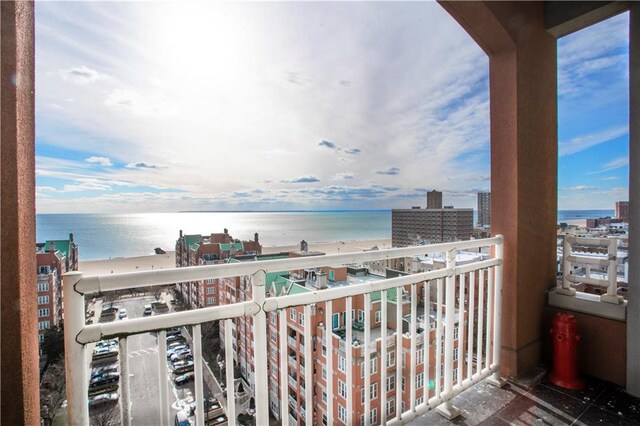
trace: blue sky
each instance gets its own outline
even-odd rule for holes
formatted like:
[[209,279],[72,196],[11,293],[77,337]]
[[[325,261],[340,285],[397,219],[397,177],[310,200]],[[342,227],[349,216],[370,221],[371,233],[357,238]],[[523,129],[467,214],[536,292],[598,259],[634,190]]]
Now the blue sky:
[[[490,188],[489,145],[488,59],[473,41],[435,2],[404,3],[189,3],[111,2],[37,2],[36,9],[37,212],[139,212],[192,210],[371,209],[424,205],[426,189],[444,190],[445,203],[461,207],[475,207],[475,192]],[[628,16],[624,14],[558,41],[559,86],[559,209],[613,208],[614,201],[628,198]]]

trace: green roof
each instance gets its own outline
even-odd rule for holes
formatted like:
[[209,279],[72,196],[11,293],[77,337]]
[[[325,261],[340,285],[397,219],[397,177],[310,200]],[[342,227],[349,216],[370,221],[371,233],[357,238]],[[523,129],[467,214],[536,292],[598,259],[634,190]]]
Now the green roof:
[[242,242],[235,242],[237,243],[232,243],[228,244],[224,243],[220,244],[221,250],[224,251],[231,251],[232,247],[239,251],[244,251],[244,247]]
[[289,288],[288,295],[290,295],[299,294],[308,292],[311,291],[302,286],[295,283]]
[[285,288],[290,284],[290,280],[287,279],[281,276],[278,276],[272,285],[274,286],[276,296],[279,296],[283,288]]
[[187,248],[191,248],[191,247],[194,243],[198,243],[199,244],[202,238],[201,239],[201,235],[186,235],[184,236],[185,240],[185,244]]
[[[387,290],[387,301],[396,302],[397,298],[397,290],[396,288],[392,288]],[[375,291],[371,293],[371,300],[372,302],[381,301],[381,291]]]
[[68,257],[69,255],[70,240],[47,240],[45,243],[45,249],[49,251],[50,243],[54,243],[54,246],[56,250],[58,250]]

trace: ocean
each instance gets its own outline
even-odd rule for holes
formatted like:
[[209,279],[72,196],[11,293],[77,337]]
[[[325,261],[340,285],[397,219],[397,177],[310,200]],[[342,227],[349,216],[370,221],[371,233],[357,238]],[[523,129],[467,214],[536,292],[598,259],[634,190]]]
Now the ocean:
[[[222,231],[226,227],[232,236],[242,240],[253,239],[254,233],[258,232],[263,246],[297,245],[303,239],[309,242],[324,242],[391,238],[391,210],[376,210],[372,211],[302,211],[280,212],[202,212],[123,214],[37,214],[37,242],[43,242],[50,239],[66,239],[71,232],[78,247],[80,260],[88,260],[149,255],[158,247],[168,251],[173,250],[180,230],[187,234],[208,234]],[[562,221],[614,215],[612,210],[566,210],[558,212],[558,222]]]

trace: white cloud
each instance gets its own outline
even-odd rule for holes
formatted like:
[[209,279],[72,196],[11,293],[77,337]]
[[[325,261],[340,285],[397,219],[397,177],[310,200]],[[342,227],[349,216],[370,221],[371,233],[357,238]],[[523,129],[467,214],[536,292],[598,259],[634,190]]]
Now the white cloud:
[[608,142],[623,136],[628,135],[628,126],[624,125],[619,127],[607,129],[600,132],[576,137],[568,141],[563,141],[559,142],[559,155],[561,156],[573,154],[597,145]]
[[96,82],[101,80],[105,80],[109,78],[109,76],[89,67],[82,65],[83,66],[59,70],[58,73],[60,77],[67,81],[82,85]]
[[624,157],[619,157],[612,160],[606,163],[599,171],[592,172],[588,174],[597,174],[606,172],[624,167],[629,165],[629,160],[628,156],[622,156]]
[[85,161],[91,163],[99,164],[103,166],[111,166],[113,165],[108,157],[96,156],[93,156],[86,158]]
[[594,186],[582,185],[576,185],[576,186],[564,188],[561,188],[562,191],[568,191],[572,192],[583,191],[588,191],[593,190],[598,188]]

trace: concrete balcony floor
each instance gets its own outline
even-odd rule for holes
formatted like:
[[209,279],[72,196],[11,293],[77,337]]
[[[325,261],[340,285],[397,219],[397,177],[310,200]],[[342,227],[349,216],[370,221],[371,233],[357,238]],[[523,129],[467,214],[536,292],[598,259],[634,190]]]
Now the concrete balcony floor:
[[619,386],[593,378],[586,377],[586,388],[580,391],[572,391],[560,388],[550,383],[545,377],[533,384],[518,384],[509,382],[501,389],[492,386],[484,381],[460,394],[454,401],[454,405],[460,409],[461,415],[452,421],[448,421],[433,410],[424,416],[411,422],[411,425],[543,425],[612,425],[640,425],[640,399],[631,397]]

